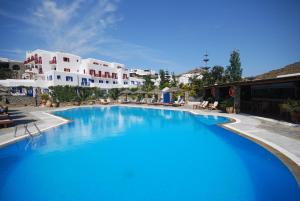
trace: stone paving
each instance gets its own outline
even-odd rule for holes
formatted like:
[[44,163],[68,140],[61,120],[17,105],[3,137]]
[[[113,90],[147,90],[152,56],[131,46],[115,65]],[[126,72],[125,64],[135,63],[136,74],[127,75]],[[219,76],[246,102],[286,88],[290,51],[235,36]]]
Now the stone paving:
[[[300,125],[292,124],[285,122],[263,118],[245,114],[228,114],[217,111],[203,110],[193,110],[191,105],[187,105],[183,107],[176,108],[172,107],[160,106],[136,105],[123,105],[121,106],[139,107],[160,108],[167,109],[188,111],[197,114],[225,116],[236,120],[236,122],[223,125],[223,127],[233,130],[262,142],[276,149],[291,159],[300,167]],[[4,128],[0,129],[0,147],[6,144],[22,139],[29,135],[24,135],[25,131],[23,124],[28,123],[29,130],[33,133],[37,133],[37,129],[33,126],[34,122],[42,131],[68,122],[67,120],[47,113],[48,112],[55,109],[47,108],[39,108],[27,106],[28,107],[15,108],[11,110],[11,116],[16,122],[18,128],[17,133],[17,137],[15,137],[15,126],[10,128]],[[65,109],[66,108],[57,108],[58,110]],[[101,107],[107,107],[106,105]]]

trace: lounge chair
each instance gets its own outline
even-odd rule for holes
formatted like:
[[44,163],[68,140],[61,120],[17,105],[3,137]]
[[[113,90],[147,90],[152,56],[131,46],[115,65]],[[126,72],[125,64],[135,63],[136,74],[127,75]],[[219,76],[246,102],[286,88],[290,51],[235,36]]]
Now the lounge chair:
[[199,109],[197,108],[205,102],[203,101],[198,104],[195,104],[193,105],[193,109]]
[[214,105],[209,106],[209,108],[207,109],[213,110],[217,109],[218,103],[218,101],[216,101],[212,104]]
[[193,105],[193,109],[197,109],[201,108],[201,106],[207,101],[203,101],[198,104]]
[[207,101],[202,101],[204,102],[200,105],[197,105],[199,106],[195,109],[204,109],[208,106],[209,102]]
[[7,128],[8,126],[9,125],[14,123],[14,121],[10,119],[2,119],[4,120],[0,120],[0,126],[4,126],[2,127]]
[[7,114],[0,114],[0,120],[4,120],[9,118],[9,115]]
[[181,99],[179,100],[174,102],[172,106],[176,107],[183,106],[185,103],[183,99]]

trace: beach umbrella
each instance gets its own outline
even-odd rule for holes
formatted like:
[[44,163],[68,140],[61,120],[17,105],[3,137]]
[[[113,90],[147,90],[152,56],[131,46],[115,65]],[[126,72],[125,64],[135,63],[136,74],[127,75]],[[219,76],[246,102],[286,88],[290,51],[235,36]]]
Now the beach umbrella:
[[2,85],[0,85],[0,92],[7,92],[8,94],[9,88],[6,87]]
[[155,89],[151,91],[150,90],[149,94],[161,94],[162,93],[161,90],[157,89]]
[[7,92],[0,92],[0,96],[8,96],[10,94]]
[[132,94],[132,91],[131,91],[127,89],[123,91],[122,90],[121,94],[126,94],[124,95]]
[[132,94],[132,91],[131,91],[127,89],[126,89],[120,93],[123,94],[126,96],[126,101],[128,98],[128,94]]
[[180,89],[176,87],[172,87],[168,89],[167,92],[171,92],[172,93],[180,91]]
[[136,91],[135,90],[134,94],[146,94],[146,92],[140,89]]

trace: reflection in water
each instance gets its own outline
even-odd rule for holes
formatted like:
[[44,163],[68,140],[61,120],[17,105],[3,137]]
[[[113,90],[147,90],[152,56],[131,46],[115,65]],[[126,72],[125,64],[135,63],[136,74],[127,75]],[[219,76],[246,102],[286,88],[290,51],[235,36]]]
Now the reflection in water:
[[46,135],[42,135],[37,138],[32,140],[30,148],[32,150],[45,146],[44,147],[43,151],[48,151],[46,152],[62,149],[76,145],[84,144],[88,141],[92,142],[98,140],[110,137],[119,136],[123,134],[126,130],[131,128],[134,125],[142,124],[144,121],[144,117],[142,113],[129,113],[120,108],[112,107],[102,108],[83,108],[76,109],[69,111],[70,110],[56,112],[55,114],[71,120],[71,122],[56,128],[54,128],[46,132]]

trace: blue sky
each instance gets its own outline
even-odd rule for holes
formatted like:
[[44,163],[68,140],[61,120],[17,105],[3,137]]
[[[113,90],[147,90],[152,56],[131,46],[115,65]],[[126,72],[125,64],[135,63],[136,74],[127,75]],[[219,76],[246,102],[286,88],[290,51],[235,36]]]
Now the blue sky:
[[207,49],[210,59],[209,65],[228,65],[229,56],[232,50],[236,49],[240,50],[242,66],[245,76],[255,75],[300,60],[300,0],[294,0],[194,0],[84,0],[75,0],[71,1],[57,0],[26,0],[22,1],[0,0],[0,57],[7,57],[13,59],[24,59],[26,50],[42,49],[72,52],[85,58],[90,57],[124,63],[129,67],[135,67],[152,68],[157,70],[161,68],[178,73],[184,72],[197,66],[203,66],[203,55]]

